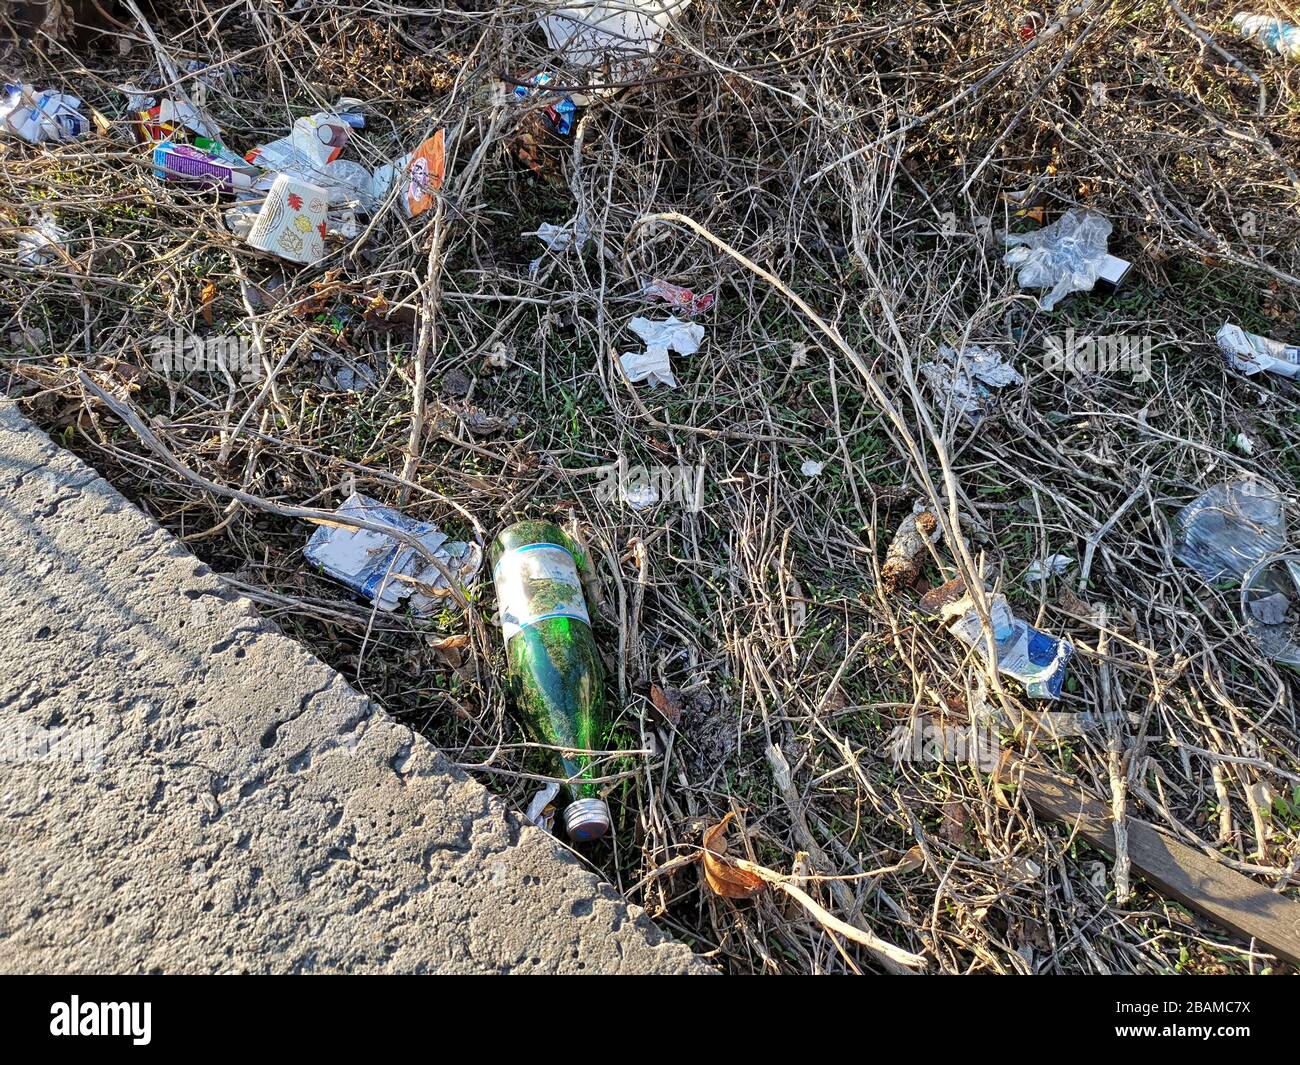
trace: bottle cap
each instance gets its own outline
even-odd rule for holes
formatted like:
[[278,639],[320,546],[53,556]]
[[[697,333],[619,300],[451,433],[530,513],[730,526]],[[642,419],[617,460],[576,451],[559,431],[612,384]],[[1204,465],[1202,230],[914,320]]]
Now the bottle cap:
[[564,816],[566,831],[573,842],[586,842],[601,838],[607,833],[611,825],[610,813],[605,802],[601,799],[585,798],[574,801],[566,808]]

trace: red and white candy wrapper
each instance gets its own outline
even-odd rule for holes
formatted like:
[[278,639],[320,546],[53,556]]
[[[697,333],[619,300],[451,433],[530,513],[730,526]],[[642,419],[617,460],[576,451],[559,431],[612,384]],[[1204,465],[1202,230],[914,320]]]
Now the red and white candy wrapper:
[[713,292],[697,295],[690,289],[684,288],[659,279],[653,279],[642,290],[642,295],[651,299],[662,299],[688,316],[693,316],[704,312],[716,301]]

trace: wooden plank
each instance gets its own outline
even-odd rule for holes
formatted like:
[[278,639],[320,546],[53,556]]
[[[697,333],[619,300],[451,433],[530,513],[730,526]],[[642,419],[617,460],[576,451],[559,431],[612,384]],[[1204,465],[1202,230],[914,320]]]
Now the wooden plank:
[[[1148,822],[1127,818],[1128,850],[1134,871],[1155,889],[1232,932],[1287,961],[1300,966],[1300,904],[1231,869]],[[1113,823],[1108,805],[1082,792],[1069,778],[1017,760],[1011,772],[1012,777],[1019,776],[1026,799],[1037,813],[1065,824],[1094,845],[1114,855]]]

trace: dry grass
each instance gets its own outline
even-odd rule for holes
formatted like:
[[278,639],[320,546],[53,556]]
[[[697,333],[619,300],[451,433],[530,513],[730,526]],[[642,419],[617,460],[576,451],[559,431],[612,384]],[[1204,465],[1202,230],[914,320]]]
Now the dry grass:
[[[490,589],[468,589],[472,610],[426,622],[373,614],[303,562],[306,527],[283,508],[335,506],[349,484],[460,534],[483,537],[524,514],[572,520],[590,545],[607,589],[601,640],[620,708],[610,747],[647,752],[612,762],[615,839],[584,854],[677,935],[730,972],[835,972],[878,967],[872,956],[771,892],[742,903],[712,896],[691,864],[704,828],[736,810],[731,852],[788,873],[827,910],[953,972],[1258,971],[1274,963],[1137,885],[1120,900],[1113,863],[1032,814],[1007,781],[961,762],[893,762],[890,738],[921,723],[960,729],[980,700],[999,710],[1003,746],[1066,771],[1109,802],[1114,777],[1128,781],[1125,814],[1162,824],[1265,883],[1292,892],[1300,860],[1300,810],[1288,801],[1300,779],[1295,677],[1279,674],[1241,631],[1232,601],[1171,559],[1168,516],[1234,471],[1255,471],[1294,494],[1298,411],[1294,391],[1227,372],[1212,344],[1221,321],[1296,341],[1300,71],[1229,35],[1224,4],[1187,3],[1186,15],[1237,58],[1235,68],[1164,4],[1082,3],[1059,30],[1022,41],[1018,5],[696,2],[639,82],[585,111],[572,146],[550,146],[548,184],[515,158],[519,109],[500,106],[493,84],[546,64],[530,5],[474,3],[418,12],[368,0],[343,12],[195,2],[170,7],[156,25],[173,57],[234,62],[239,77],[207,98],[231,145],[245,151],[345,92],[370,103],[358,157],[373,166],[442,123],[452,132],[450,178],[437,217],[408,222],[391,208],[357,241],[314,268],[288,272],[276,306],[248,305],[240,288],[282,272],[224,231],[215,195],[157,182],[135,147],[100,139],[48,149],[0,143],[3,226],[27,225],[26,205],[49,206],[72,235],[67,262],[24,268],[6,239],[0,266],[10,394],[351,680],[522,808],[548,763],[528,748],[504,701]],[[916,609],[917,591],[882,594],[878,569],[894,528],[919,496],[939,509],[946,534],[921,586],[979,570],[1031,621],[1076,643],[1062,711],[1114,710],[1122,723],[1055,740],[1013,684],[991,685],[980,662]],[[1050,315],[1013,285],[989,229],[1024,228],[1018,204],[1091,205],[1115,221],[1112,250],[1137,264],[1128,288],[1112,297],[1075,295]],[[156,70],[155,50],[123,8],[120,28],[73,43],[42,37],[4,65],[122,117],[120,85]],[[634,347],[627,320],[654,311],[636,293],[653,276],[717,294],[701,353],[675,362],[680,389],[627,384],[613,356]],[[943,339],[999,345],[1027,376],[977,432],[919,383],[917,369]],[[153,372],[148,341],[175,330],[251,336],[275,387]],[[1065,331],[1152,337],[1153,380],[1046,372],[1038,363],[1046,339]],[[605,466],[705,466],[704,507],[635,511],[602,493]],[[170,453],[232,498],[186,483],[83,386],[78,370],[142,414]],[[523,232],[585,212],[594,238],[581,250],[547,255]],[[357,395],[323,389],[317,353],[366,363],[378,382]],[[1040,586],[1022,582],[1029,562],[1056,551],[1092,564]],[[672,731],[650,711],[649,685],[680,689],[684,716]],[[462,653],[436,650],[425,637],[466,632],[474,639]]]

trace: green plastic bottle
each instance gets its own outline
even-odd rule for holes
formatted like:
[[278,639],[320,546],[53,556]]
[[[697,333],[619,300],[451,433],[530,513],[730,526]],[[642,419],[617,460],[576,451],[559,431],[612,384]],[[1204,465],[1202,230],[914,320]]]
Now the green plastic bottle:
[[[538,741],[564,749],[602,750],[607,728],[603,670],[593,635],[579,571],[588,565],[584,555],[556,523],[530,520],[510,525],[495,538],[490,551],[499,610],[506,643],[509,687],[521,715]],[[559,764],[572,800],[564,811],[565,826],[571,841],[584,842],[603,837],[612,825],[609,810],[590,778],[599,776],[588,754],[560,753]]]

